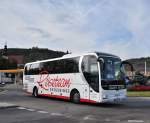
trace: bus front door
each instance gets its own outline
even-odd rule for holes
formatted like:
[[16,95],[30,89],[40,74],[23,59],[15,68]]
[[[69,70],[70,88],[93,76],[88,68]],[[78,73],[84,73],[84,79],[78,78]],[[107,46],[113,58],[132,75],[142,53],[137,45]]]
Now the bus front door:
[[89,91],[89,96],[90,100],[93,100],[98,101],[99,99],[99,76],[98,72],[95,72],[95,73],[91,75],[90,79],[90,83],[88,84],[90,84]]

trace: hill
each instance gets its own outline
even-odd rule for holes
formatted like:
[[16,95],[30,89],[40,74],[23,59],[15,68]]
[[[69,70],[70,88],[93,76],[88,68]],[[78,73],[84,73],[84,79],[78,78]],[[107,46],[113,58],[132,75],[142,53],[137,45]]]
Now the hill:
[[21,64],[21,68],[23,68],[23,64],[30,62],[34,62],[35,61],[48,59],[60,57],[66,54],[66,53],[59,51],[55,51],[44,48],[42,48],[34,47],[29,49],[17,48],[8,48],[7,50],[7,54],[5,50],[5,55],[8,57],[4,58],[3,59],[2,53],[3,55],[4,49],[0,49],[0,69],[13,69],[17,67],[18,65],[20,66]]
[[42,48],[34,47],[29,49],[13,48],[8,48],[7,52],[8,56],[13,54],[14,55],[22,55],[24,57],[24,61],[25,63],[29,62],[33,62],[34,61],[48,59],[60,57],[64,55],[66,53],[59,51],[55,51],[44,48]]

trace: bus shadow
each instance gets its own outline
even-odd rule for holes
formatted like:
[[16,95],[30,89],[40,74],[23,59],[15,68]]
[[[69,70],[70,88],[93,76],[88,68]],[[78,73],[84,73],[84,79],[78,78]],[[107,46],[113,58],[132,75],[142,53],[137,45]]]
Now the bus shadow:
[[[42,96],[40,96],[36,98],[41,99],[47,100],[60,102],[68,102],[69,104],[70,100],[66,100],[58,98],[50,97]],[[34,98],[36,97],[30,96]]]
[[[56,101],[60,103],[64,103],[64,102],[69,104],[78,105],[89,106],[96,107],[111,108],[120,108],[123,107],[121,108],[125,107],[125,104],[121,103],[95,103],[97,104],[93,103],[82,102],[78,103],[74,103],[69,100],[67,100],[56,98],[50,97],[52,98],[48,97],[40,96],[36,99],[41,99],[53,101]],[[30,96],[33,98],[36,98],[32,96]]]
[[148,110],[150,108],[150,104],[149,101],[139,101],[137,102],[136,100],[136,103],[131,101],[116,103],[95,103],[97,104],[93,103],[81,102],[77,104],[70,101],[71,100],[67,100],[56,98],[39,96],[41,97],[37,98],[36,98],[32,96],[30,96],[30,98],[34,98],[41,101],[42,98],[42,100],[51,101],[55,103],[56,102],[62,104],[64,104],[70,106],[70,105],[75,106],[84,106],[82,107],[86,106],[100,108],[113,109],[111,108],[118,109],[124,109],[122,110],[127,109],[132,109],[130,108],[135,109],[139,108],[137,109],[143,109]]
[[82,105],[86,105],[96,107],[109,108],[118,108],[125,107],[125,104],[117,103],[99,103],[95,104],[89,103],[79,103]]

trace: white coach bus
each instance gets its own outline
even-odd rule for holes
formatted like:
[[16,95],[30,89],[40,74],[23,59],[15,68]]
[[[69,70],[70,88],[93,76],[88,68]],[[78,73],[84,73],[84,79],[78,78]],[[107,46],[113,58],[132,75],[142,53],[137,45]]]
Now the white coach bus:
[[97,52],[82,54],[77,55],[69,54],[59,58],[44,60],[25,64],[23,80],[24,89],[27,93],[31,94],[36,97],[39,96],[45,96],[49,97],[65,99],[70,100],[76,103],[83,102],[97,103],[106,102],[111,102],[120,101],[126,98],[126,87],[124,79],[124,72],[123,65],[120,58],[114,55],[104,53]]

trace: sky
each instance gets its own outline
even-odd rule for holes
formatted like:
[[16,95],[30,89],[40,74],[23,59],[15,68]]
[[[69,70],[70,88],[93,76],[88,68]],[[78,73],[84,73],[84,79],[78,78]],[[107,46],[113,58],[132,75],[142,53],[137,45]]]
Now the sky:
[[3,47],[6,41],[9,48],[29,48],[33,47],[46,48],[53,50],[57,50],[66,52],[68,50],[73,53],[88,52],[97,51],[109,53],[117,55],[124,59],[143,57],[150,56],[150,0],[0,0],[0,48],[4,48]]

